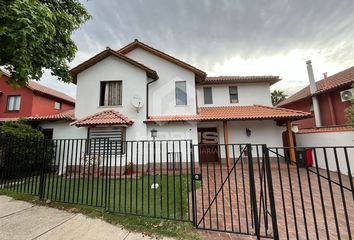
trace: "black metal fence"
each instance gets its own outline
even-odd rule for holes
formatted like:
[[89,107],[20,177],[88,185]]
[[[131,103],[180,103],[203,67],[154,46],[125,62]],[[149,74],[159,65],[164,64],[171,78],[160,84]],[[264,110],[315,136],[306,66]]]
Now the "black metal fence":
[[[272,213],[274,210],[274,201],[273,196],[269,194],[269,190],[272,186],[268,178],[272,176],[267,174],[266,167],[270,167],[269,158],[264,158],[264,145],[238,144],[200,144],[194,146],[194,150],[195,156],[199,156],[199,169],[195,170],[201,175],[199,179],[195,181],[201,181],[201,187],[194,192],[194,199],[196,207],[195,216],[195,224],[197,228],[209,230],[250,235],[254,235],[260,237],[273,237],[272,228],[273,230]],[[219,157],[219,162],[210,162],[205,160],[203,151],[210,152],[213,148],[217,153]]]
[[[28,148],[28,140],[20,140],[12,141],[3,139],[0,143],[0,187],[22,193],[38,195],[43,199],[48,199],[53,201],[92,206],[105,208],[107,211],[185,221],[190,221],[191,209],[189,192],[191,192],[191,156],[190,152],[191,142],[187,140],[165,141],[111,141],[107,139],[81,139],[41,140],[33,141]],[[35,151],[29,149],[35,145]]]
[[279,231],[279,239],[352,239],[354,230],[354,190],[353,185],[354,169],[354,146],[349,146],[345,147],[319,147],[305,148],[299,147],[294,149],[296,157],[296,163],[290,161],[289,156],[290,148],[267,148],[269,153],[273,156],[271,163],[271,174],[274,187],[273,194],[275,199],[276,213],[275,215]]
[[[292,149],[268,147],[264,144],[257,145],[253,144],[204,144],[194,145],[188,140],[164,141],[112,141],[105,139],[22,140],[0,139],[0,188],[27,194],[37,195],[44,199],[60,202],[100,207],[112,212],[130,214],[182,221],[190,221],[199,229],[243,234],[276,239],[352,239],[354,228],[354,190],[353,186],[354,166],[354,147],[333,147],[295,148],[296,161],[290,161],[289,154]],[[209,154],[217,154],[217,161],[210,161]]]

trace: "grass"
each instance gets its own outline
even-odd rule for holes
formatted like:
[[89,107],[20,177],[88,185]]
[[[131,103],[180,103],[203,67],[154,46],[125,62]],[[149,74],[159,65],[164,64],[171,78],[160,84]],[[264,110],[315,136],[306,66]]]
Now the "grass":
[[[188,211],[188,193],[191,188],[190,179],[185,175],[168,176],[166,175],[154,175],[156,176],[145,175],[136,179],[131,176],[127,176],[127,178],[117,179],[109,179],[93,177],[94,176],[87,177],[73,178],[47,175],[44,195],[44,199],[49,199],[53,201],[71,203],[99,207],[104,207],[111,212],[125,213],[163,218],[179,220],[189,220]],[[14,185],[10,189],[20,192],[34,192],[38,195],[39,178],[34,178],[23,180],[21,184]],[[153,183],[157,183],[159,187],[155,189],[150,188]]]
[[[49,206],[82,213],[95,218],[100,218],[108,222],[115,224],[119,224],[131,231],[143,232],[148,235],[173,237],[179,239],[198,239],[199,237],[192,225],[188,222],[172,221],[167,219],[173,219],[187,221],[189,220],[188,209],[188,191],[191,191],[191,187],[190,176],[182,175],[173,176],[161,175],[155,175],[155,180],[153,175],[145,175],[135,179],[130,176],[120,179],[104,179],[91,176],[72,178],[48,175],[46,181],[44,194],[44,200],[39,200],[36,196],[25,194],[31,192],[38,195],[39,189],[39,177],[35,177],[24,179],[18,184],[10,185],[5,189],[0,189],[0,194],[5,194],[20,200],[30,201],[42,205],[46,205],[45,198],[52,201]],[[150,188],[152,183],[156,183],[160,186],[155,190]]]

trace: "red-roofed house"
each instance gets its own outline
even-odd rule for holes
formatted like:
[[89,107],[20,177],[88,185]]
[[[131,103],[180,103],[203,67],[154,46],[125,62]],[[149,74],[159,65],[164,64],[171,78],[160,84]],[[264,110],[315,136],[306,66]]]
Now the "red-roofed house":
[[29,81],[27,87],[15,88],[11,87],[7,82],[11,76],[4,71],[1,71],[0,80],[0,121],[15,120],[19,118],[34,118],[40,116],[59,114],[75,108],[75,99],[65,94],[50,88],[44,86],[34,81]]
[[[321,126],[324,127],[343,126],[348,124],[348,119],[345,111],[351,104],[351,98],[346,96],[352,92],[351,88],[354,82],[354,66],[316,82],[317,91],[315,93],[319,103]],[[313,111],[312,98],[310,91],[310,86],[307,86],[280,103],[276,106],[303,111]],[[315,128],[315,120],[313,116],[312,118],[300,120],[294,123],[298,125],[300,129],[309,128]]]

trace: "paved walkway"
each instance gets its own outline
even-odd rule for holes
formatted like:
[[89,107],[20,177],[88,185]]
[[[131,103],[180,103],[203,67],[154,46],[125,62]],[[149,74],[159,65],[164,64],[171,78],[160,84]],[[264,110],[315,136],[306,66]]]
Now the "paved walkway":
[[91,240],[101,239],[99,240],[110,239],[133,240],[144,239],[152,239],[139,233],[132,233],[118,226],[113,225],[98,219],[89,218],[81,214],[76,214],[51,208],[31,204],[27,202],[18,201],[6,196],[0,196],[0,239],[5,240],[24,240],[35,239],[42,240],[46,239],[57,240],[63,239],[67,240],[72,239],[78,240],[80,239]]

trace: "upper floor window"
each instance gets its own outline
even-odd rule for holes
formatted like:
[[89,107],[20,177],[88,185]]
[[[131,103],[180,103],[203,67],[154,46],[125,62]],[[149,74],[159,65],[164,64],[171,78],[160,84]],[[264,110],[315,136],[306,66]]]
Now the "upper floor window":
[[213,104],[212,88],[210,87],[205,87],[203,88],[204,94],[204,104]]
[[55,102],[54,107],[55,109],[60,110],[61,108],[61,103],[59,102]]
[[231,86],[229,87],[230,103],[237,103],[239,102],[238,95],[238,90],[237,86]]
[[178,81],[176,82],[175,83],[175,87],[176,101],[176,105],[187,105],[187,100],[186,85],[186,81]]
[[100,106],[110,106],[121,105],[122,103],[122,81],[102,81],[100,87]]
[[17,95],[18,96],[8,96],[7,103],[7,111],[18,111],[20,110],[21,96]]

